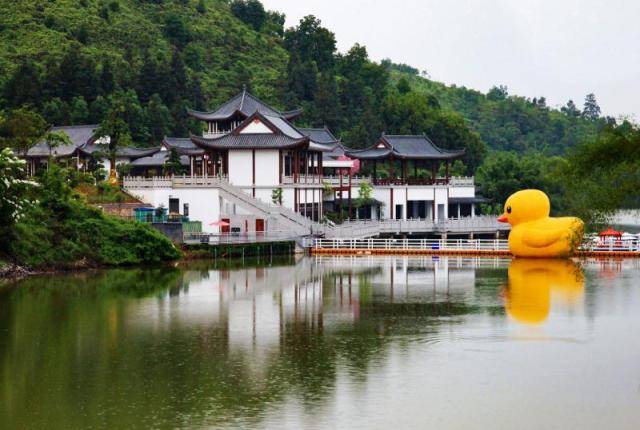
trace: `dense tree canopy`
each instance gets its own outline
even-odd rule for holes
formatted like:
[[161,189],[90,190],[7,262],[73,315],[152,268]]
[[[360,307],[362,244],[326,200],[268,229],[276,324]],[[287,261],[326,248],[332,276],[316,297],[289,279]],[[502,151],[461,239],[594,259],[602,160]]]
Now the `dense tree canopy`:
[[[119,126],[135,145],[157,145],[164,135],[184,136],[201,131],[202,125],[186,116],[186,107],[202,110],[213,108],[245,86],[260,98],[281,109],[303,107],[305,112],[298,125],[330,127],[349,147],[360,148],[372,144],[382,131],[390,134],[427,133],[437,145],[449,149],[467,149],[463,167],[471,175],[479,168],[478,181],[495,204],[502,201],[510,190],[527,186],[539,186],[556,191],[564,155],[569,154],[567,166],[580,166],[589,141],[595,148],[617,140],[634,140],[634,126],[615,139],[616,127],[612,118],[603,117],[594,94],[587,95],[580,109],[571,99],[560,109],[551,108],[543,96],[528,98],[512,95],[504,85],[495,86],[486,93],[454,85],[447,85],[428,79],[428,74],[405,64],[370,61],[366,47],[357,44],[345,52],[337,52],[335,35],[313,16],[304,17],[297,25],[284,31],[284,14],[266,10],[258,0],[139,1],[125,0],[110,2],[74,1],[44,2],[28,0],[6,4],[0,22],[0,145],[24,150],[52,124],[95,123],[106,125],[117,103]],[[599,171],[617,187],[625,170],[634,168],[627,162],[616,175],[614,169]],[[571,178],[589,178],[586,172],[576,168]]]

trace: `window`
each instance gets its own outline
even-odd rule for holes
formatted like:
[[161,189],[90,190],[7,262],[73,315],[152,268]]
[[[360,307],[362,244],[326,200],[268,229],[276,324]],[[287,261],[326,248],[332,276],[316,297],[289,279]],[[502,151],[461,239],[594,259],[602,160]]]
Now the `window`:
[[169,213],[179,213],[179,199],[175,198],[169,198]]
[[183,206],[183,216],[188,217],[189,215],[189,205],[188,203],[184,203]]
[[403,205],[401,204],[396,204],[395,207],[395,219],[404,219],[403,209]]

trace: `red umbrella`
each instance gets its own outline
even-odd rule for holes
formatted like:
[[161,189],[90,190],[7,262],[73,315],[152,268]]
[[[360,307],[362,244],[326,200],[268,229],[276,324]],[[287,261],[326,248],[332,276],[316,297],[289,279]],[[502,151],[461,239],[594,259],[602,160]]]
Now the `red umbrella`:
[[215,221],[209,224],[211,226],[227,227],[230,226],[230,223],[227,222],[222,220],[218,220],[220,221]]
[[599,233],[599,236],[602,237],[621,237],[623,233],[619,231],[613,230],[610,226],[608,229]]

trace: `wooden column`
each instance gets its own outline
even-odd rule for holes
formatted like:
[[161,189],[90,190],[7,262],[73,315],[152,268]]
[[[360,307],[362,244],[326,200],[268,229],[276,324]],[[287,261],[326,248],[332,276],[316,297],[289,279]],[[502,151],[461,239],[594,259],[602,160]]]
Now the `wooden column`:
[[406,184],[407,182],[407,160],[403,159],[402,162],[402,180],[403,184]]
[[299,153],[298,149],[295,149],[294,152],[293,171],[293,181],[294,183],[298,183],[298,179],[299,159]]
[[353,219],[352,218],[352,177],[351,170],[349,170],[349,182],[348,187],[349,185],[348,193],[349,213],[349,220]]
[[449,160],[446,160],[445,163],[445,174],[446,182],[448,185],[449,181]]
[[279,150],[279,159],[278,164],[279,164],[278,168],[279,174],[279,184],[282,184],[283,182],[283,158],[282,160],[283,155],[282,150]]
[[377,162],[374,158],[373,163],[373,184],[376,184],[377,180]]
[[342,169],[338,169],[339,173],[339,180],[340,200],[338,201],[339,209],[339,218],[341,222],[343,221],[342,208],[343,188],[343,171]]
[[393,187],[390,187],[390,210],[389,215],[390,213],[390,219],[395,219],[394,213],[395,211],[394,202],[394,198]]
[[252,195],[255,199],[256,172],[255,155],[255,149],[252,149],[252,186],[253,184],[252,191]]
[[395,181],[394,163],[394,159],[392,155],[390,158],[390,163],[389,176],[390,182],[392,185]]
[[432,161],[432,182],[435,184],[437,172],[437,170],[436,166],[437,162],[436,161]]

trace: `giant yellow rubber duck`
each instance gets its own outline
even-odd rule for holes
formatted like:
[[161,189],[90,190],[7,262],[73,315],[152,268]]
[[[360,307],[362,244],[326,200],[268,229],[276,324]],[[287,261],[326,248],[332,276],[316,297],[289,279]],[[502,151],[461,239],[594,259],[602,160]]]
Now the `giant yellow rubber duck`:
[[550,202],[546,194],[539,190],[529,189],[516,192],[509,197],[504,206],[504,212],[497,221],[510,223],[512,227],[509,237],[509,246],[512,254],[517,257],[541,257],[545,258],[570,256],[581,241],[584,228],[583,220],[573,217],[565,217],[557,218],[549,217],[550,211]]
[[570,259],[517,258],[512,261],[508,270],[508,286],[505,292],[505,309],[508,316],[520,323],[530,325],[536,325],[546,321],[552,304],[552,300],[558,304],[573,306],[583,296],[584,288],[584,276],[580,267]]

